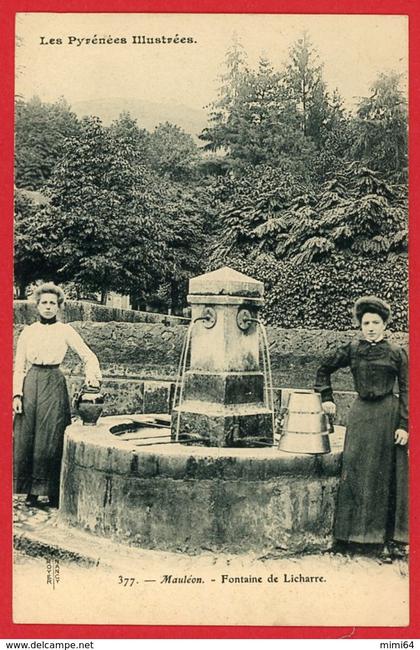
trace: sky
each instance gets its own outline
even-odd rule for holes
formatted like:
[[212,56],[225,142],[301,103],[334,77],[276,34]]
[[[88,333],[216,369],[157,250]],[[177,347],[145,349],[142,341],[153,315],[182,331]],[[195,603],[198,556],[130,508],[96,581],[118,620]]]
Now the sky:
[[[324,63],[324,78],[330,90],[338,89],[348,107],[353,106],[359,97],[369,95],[369,88],[378,73],[394,70],[406,78],[408,54],[407,33],[408,22],[406,16],[355,15],[177,14],[74,14],[22,13],[17,16],[16,31],[20,45],[16,50],[16,92],[28,100],[33,94],[50,103],[63,95],[69,103],[107,98],[136,98],[154,102],[182,104],[199,109],[215,99],[226,51],[236,33],[247,52],[250,65],[255,66],[263,54],[278,68],[287,60],[290,47],[306,30]],[[134,44],[132,36],[190,38],[193,42]],[[95,37],[113,40],[108,44],[90,43],[80,39],[94,39]],[[127,44],[114,42],[125,37]]]

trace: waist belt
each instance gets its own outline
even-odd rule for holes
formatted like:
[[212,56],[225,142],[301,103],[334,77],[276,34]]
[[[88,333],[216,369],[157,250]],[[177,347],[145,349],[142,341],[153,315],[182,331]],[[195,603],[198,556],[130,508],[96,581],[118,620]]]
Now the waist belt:
[[382,400],[394,394],[391,392],[383,395],[375,395],[371,394],[363,395],[363,396],[359,394],[359,398],[363,401],[371,401],[373,402]]
[[60,364],[32,364],[32,366],[31,367],[48,369],[52,369],[59,368]]

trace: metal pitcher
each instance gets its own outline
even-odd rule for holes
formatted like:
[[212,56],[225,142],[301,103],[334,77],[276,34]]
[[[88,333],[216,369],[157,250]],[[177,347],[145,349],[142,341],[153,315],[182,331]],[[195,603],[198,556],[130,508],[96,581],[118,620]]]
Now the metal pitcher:
[[331,451],[329,439],[329,434],[334,432],[332,420],[322,410],[321,396],[313,391],[307,390],[297,390],[289,394],[288,404],[282,411],[281,434],[279,444],[279,450],[292,453],[315,454],[325,454]]
[[76,395],[74,403],[84,425],[96,425],[97,421],[102,413],[104,406],[104,396],[100,391],[100,387],[91,387],[84,384],[77,395]]

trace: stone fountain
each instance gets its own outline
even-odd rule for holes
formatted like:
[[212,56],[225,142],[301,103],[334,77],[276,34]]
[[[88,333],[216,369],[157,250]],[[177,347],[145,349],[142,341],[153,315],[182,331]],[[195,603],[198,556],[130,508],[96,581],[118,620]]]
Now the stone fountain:
[[227,267],[191,280],[189,289],[192,317],[181,358],[172,414],[101,417],[97,426],[87,427],[76,421],[66,431],[62,471],[60,518],[65,524],[136,546],[194,553],[206,550],[232,552],[280,550],[291,553],[324,549],[330,545],[332,525],[342,446],[342,436],[335,434],[330,455],[296,454],[280,451],[273,440],[273,405],[268,346],[257,314],[263,300],[263,284]]
[[260,356],[258,310],[263,302],[263,283],[227,267],[194,278],[190,281],[188,300],[191,305],[192,320],[184,352],[184,361],[190,351],[190,364],[187,372],[181,367],[172,423],[172,437],[176,440],[195,441],[217,447],[256,446],[260,443],[271,445],[274,439],[272,406],[267,398],[272,393],[268,375],[260,369],[260,359],[265,358],[266,350]]

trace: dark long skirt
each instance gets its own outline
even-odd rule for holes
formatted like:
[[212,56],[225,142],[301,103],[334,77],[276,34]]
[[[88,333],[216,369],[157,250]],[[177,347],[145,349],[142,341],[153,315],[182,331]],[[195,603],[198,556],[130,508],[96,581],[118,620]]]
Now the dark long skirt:
[[378,401],[365,401],[357,398],[350,411],[343,454],[342,474],[339,487],[334,534],[337,539],[351,542],[383,544],[388,539],[408,543],[408,463],[407,446],[395,445],[394,434],[398,424],[398,399],[393,395],[389,395]]
[[23,413],[15,416],[14,427],[14,493],[30,493],[34,495],[45,495],[52,499],[58,499],[59,491],[61,462],[65,429],[71,421],[69,399],[65,379],[59,368],[32,366],[24,380],[23,391]]

